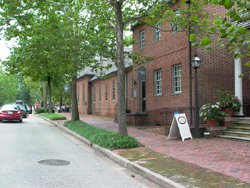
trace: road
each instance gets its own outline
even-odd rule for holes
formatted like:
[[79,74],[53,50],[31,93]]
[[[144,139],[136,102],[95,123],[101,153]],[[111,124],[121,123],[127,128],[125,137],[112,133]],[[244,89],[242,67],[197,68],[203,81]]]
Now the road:
[[121,166],[79,140],[67,134],[62,132],[56,127],[40,117],[31,115],[27,119],[23,119],[23,123],[8,122],[0,123],[0,187],[3,188],[142,188],[159,188],[159,186]]

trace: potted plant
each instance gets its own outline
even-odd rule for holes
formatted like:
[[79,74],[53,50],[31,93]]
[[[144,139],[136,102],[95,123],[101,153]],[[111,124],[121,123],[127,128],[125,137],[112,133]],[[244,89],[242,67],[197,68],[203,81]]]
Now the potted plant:
[[241,100],[239,99],[235,96],[226,91],[217,90],[217,92],[220,96],[220,97],[219,101],[220,105],[221,108],[228,113],[229,113],[229,116],[232,117],[234,113],[234,111],[240,111],[240,109],[242,105]]
[[228,113],[227,113],[221,109],[220,104],[217,102],[216,104],[212,104],[208,103],[209,104],[204,104],[200,109],[199,113],[202,118],[203,116],[204,121],[207,121],[209,127],[213,127],[216,126],[218,121],[223,121],[224,119],[224,117],[228,116]]

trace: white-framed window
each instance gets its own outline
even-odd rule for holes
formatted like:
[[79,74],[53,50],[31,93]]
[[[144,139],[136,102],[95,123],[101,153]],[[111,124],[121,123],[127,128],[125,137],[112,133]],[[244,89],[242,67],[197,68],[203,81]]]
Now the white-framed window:
[[145,47],[145,30],[141,30],[143,31],[140,31],[140,36],[139,34],[140,40],[139,38],[140,44],[139,42],[140,48],[141,49]]
[[101,85],[99,85],[99,102],[101,102]]
[[85,84],[83,82],[82,87],[82,103],[84,106],[85,102]]
[[77,86],[77,102],[79,106],[79,94],[80,90],[79,92],[79,86]]
[[112,81],[112,101],[115,101],[115,81]]
[[181,76],[182,78],[181,71],[181,66],[180,64],[178,65],[173,66],[173,92],[176,93],[180,93],[182,92],[181,83]]
[[180,26],[178,26],[178,24],[180,21],[181,20],[177,17],[180,16],[180,10],[175,10],[174,13],[175,11],[175,15],[174,22],[171,23],[172,27],[173,34],[174,33],[175,33],[179,31],[180,31]]
[[105,83],[105,101],[108,101],[108,85],[109,84]]
[[160,23],[158,23],[155,28],[154,31],[154,40],[155,42],[160,41],[161,36],[160,29]]
[[157,96],[162,94],[162,72],[160,68],[159,70],[155,70],[154,73],[155,90],[155,95]]

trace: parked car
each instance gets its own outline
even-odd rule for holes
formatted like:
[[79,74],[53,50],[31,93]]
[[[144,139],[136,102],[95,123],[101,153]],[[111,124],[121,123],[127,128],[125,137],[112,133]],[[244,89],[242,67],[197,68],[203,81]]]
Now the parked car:
[[20,107],[17,105],[3,105],[0,110],[0,122],[5,121],[5,120],[8,121],[19,121],[21,124],[22,120],[22,113]]
[[29,116],[29,112],[26,106],[24,105],[18,105],[20,108],[22,113],[22,117],[25,118],[27,118]]
[[16,100],[15,103],[17,105],[23,105],[25,104],[21,101],[23,100]]

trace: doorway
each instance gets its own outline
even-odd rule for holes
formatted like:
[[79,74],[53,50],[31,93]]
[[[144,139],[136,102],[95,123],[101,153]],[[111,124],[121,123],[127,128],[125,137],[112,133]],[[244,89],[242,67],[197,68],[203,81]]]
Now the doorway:
[[140,83],[140,89],[141,87],[140,92],[140,113],[146,113],[146,84],[145,80],[142,80]]

